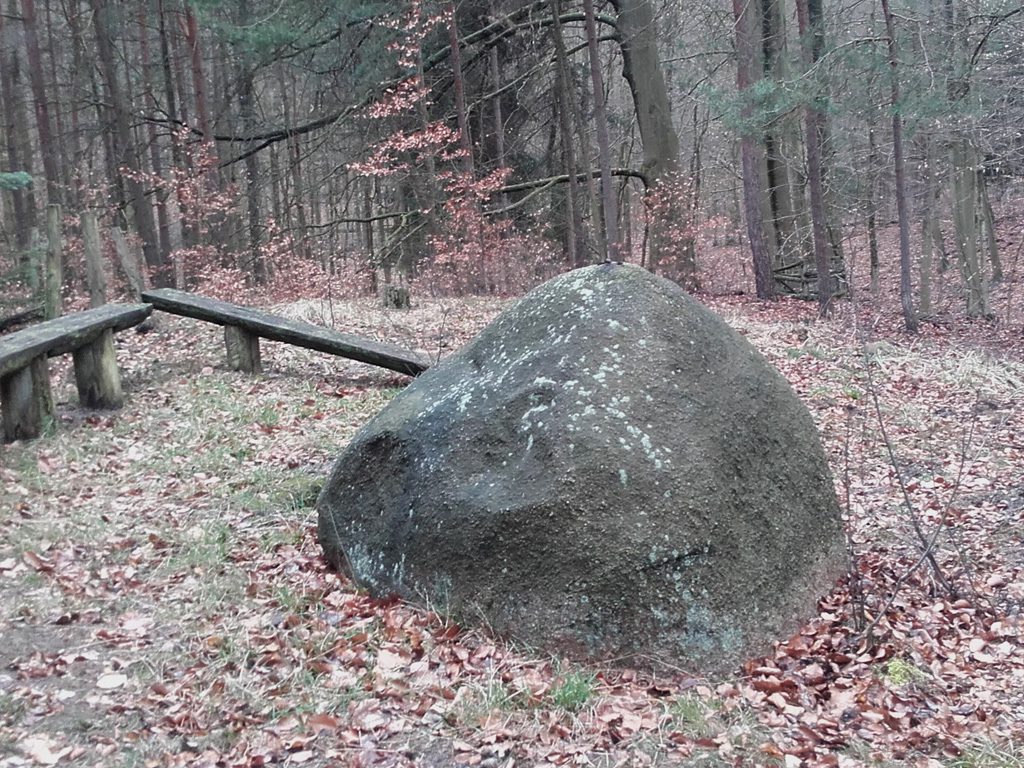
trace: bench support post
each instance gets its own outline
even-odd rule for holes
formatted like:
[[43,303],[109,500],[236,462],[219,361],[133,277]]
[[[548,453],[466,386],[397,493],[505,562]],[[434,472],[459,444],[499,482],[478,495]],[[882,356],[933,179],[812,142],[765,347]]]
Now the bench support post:
[[73,354],[75,374],[80,404],[85,408],[115,409],[123,406],[123,396],[113,342],[113,330],[107,329],[94,341],[75,350]]
[[258,373],[262,371],[259,341],[259,337],[237,326],[225,325],[224,330],[228,364],[231,369],[251,373]]
[[5,441],[37,438],[42,430],[44,419],[53,419],[54,409],[47,360],[45,355],[35,359],[27,366],[0,379],[0,407],[2,411],[3,433]]

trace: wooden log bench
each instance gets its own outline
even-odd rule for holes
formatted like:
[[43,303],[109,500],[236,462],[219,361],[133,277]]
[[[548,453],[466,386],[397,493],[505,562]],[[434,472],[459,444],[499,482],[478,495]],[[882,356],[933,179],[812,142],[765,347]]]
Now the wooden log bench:
[[0,409],[2,413],[3,435],[6,441],[34,438],[40,434],[45,420],[54,414],[47,358],[73,352],[76,382],[81,406],[88,408],[119,408],[124,402],[113,344],[113,334],[141,323],[153,310],[149,304],[118,305],[112,304],[33,325],[0,338]]
[[412,376],[422,373],[430,365],[418,355],[398,347],[339,332],[325,327],[288,319],[262,311],[174,289],[157,289],[142,292],[142,299],[152,304],[156,309],[217,324],[224,326],[228,365],[233,369],[248,372],[259,372],[261,368],[259,338],[265,338],[359,361]]

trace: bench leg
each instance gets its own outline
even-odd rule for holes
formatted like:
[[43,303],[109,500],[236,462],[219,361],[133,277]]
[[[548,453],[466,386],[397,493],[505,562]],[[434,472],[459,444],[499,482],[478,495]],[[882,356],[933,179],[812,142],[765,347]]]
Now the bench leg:
[[258,373],[262,371],[259,342],[259,337],[249,333],[243,329],[235,326],[225,326],[224,330],[228,364],[231,369],[252,373]]
[[27,366],[0,379],[0,409],[2,413],[3,433],[5,441],[36,438],[40,435],[45,419],[53,419],[54,409],[47,360],[44,356],[34,360]]
[[116,409],[123,405],[123,397],[113,340],[113,331],[108,329],[93,342],[74,351],[73,356],[76,382],[81,406],[85,408]]

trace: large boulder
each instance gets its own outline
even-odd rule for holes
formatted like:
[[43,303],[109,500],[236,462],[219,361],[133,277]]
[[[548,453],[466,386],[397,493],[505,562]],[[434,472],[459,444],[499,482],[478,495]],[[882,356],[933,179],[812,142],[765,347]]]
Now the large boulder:
[[378,595],[398,594],[544,649],[586,659],[613,658],[647,666],[661,661],[709,674],[727,669],[811,615],[817,598],[845,569],[844,545],[834,488],[813,420],[785,381],[748,342],[674,284],[635,266],[606,264],[569,272],[539,287],[497,318],[463,349],[417,379],[360,431],[337,461],[319,499],[319,538],[329,562]]

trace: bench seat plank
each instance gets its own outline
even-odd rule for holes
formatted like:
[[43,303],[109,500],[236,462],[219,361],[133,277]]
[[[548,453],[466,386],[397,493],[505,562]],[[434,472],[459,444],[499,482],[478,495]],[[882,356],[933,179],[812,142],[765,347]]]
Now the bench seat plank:
[[419,375],[430,365],[418,355],[395,346],[374,341],[304,322],[287,319],[265,312],[173,289],[157,289],[143,292],[142,298],[160,310],[226,326],[235,326],[253,335],[363,362],[410,375]]
[[151,314],[153,307],[149,304],[133,304],[129,305],[111,304],[36,324],[0,338],[0,379],[27,366],[33,359],[45,355],[51,357],[72,352],[96,340],[108,329],[117,332],[139,324]]

